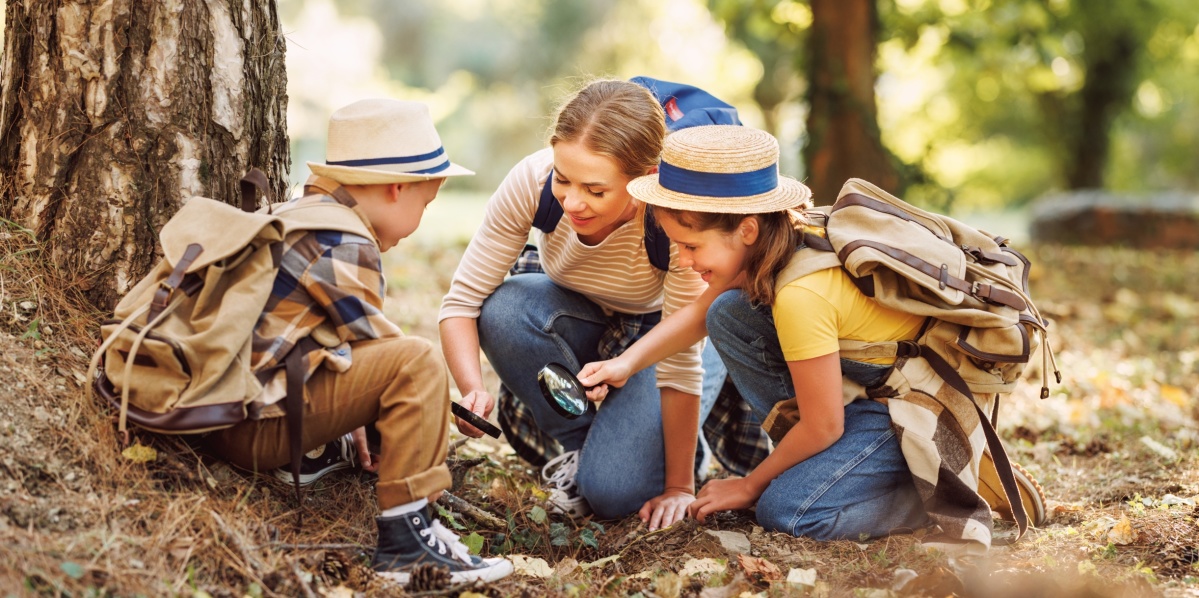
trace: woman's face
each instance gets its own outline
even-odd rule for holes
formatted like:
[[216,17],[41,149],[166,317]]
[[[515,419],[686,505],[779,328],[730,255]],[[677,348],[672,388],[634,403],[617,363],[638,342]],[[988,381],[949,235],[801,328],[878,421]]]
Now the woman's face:
[[552,192],[561,204],[571,227],[585,243],[599,243],[615,230],[635,216],[638,205],[625,188],[631,179],[622,173],[616,161],[612,158],[594,153],[580,142],[560,142],[554,145],[554,166]]
[[729,233],[714,229],[700,231],[686,226],[671,214],[659,211],[655,213],[656,219],[671,240],[678,246],[680,268],[690,268],[698,273],[713,288],[730,288],[742,272],[749,248],[756,240],[758,228],[756,218],[748,215],[735,230]]

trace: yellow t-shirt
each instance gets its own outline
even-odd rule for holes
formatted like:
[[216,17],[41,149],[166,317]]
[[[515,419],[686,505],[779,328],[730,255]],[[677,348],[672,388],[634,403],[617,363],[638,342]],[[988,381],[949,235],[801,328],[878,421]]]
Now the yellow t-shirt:
[[[889,309],[866,296],[853,284],[849,275],[841,268],[829,268],[798,279],[787,284],[777,295],[772,310],[783,354],[787,361],[795,361],[822,356],[839,350],[838,339],[857,340],[867,342],[883,342],[915,339],[925,317]],[[887,365],[894,362],[894,358],[871,358],[862,361]]]

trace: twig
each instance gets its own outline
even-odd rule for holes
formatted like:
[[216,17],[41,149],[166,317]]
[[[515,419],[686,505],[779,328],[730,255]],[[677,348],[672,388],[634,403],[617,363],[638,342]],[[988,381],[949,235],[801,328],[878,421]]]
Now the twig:
[[235,532],[224,521],[214,510],[209,509],[209,513],[218,526],[228,539],[233,546],[251,568],[255,575],[264,568],[262,565],[252,554],[249,548]]
[[446,491],[442,495],[437,502],[448,508],[462,513],[491,528],[506,529],[507,523],[491,514]]
[[335,550],[362,549],[363,545],[351,543],[306,544],[302,544],[275,542],[269,542],[267,543],[254,546],[248,548],[257,549],[270,548],[282,550]]
[[291,571],[303,590],[306,598],[316,598],[316,597],[308,583],[303,577],[303,573],[295,561],[291,561],[290,564]]

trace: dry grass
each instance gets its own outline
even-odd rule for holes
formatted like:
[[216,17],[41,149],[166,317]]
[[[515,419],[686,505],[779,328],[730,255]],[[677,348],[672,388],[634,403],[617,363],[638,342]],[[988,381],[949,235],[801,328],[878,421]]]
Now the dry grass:
[[[1039,401],[1025,388],[1006,403],[1002,428],[1013,455],[1044,483],[1055,511],[1050,524],[1012,545],[995,547],[985,560],[958,559],[922,548],[918,536],[897,536],[873,541],[820,543],[764,532],[747,512],[723,513],[704,526],[691,521],[651,534],[635,519],[576,523],[545,515],[535,475],[499,445],[475,441],[459,443],[454,454],[463,484],[453,491],[504,522],[500,530],[459,513],[442,513],[466,538],[475,534],[483,549],[543,559],[550,569],[548,577],[514,576],[487,587],[461,588],[493,596],[739,596],[743,592],[768,596],[1186,596],[1199,594],[1199,529],[1194,502],[1199,486],[1193,427],[1199,390],[1195,320],[1199,258],[1193,255],[1046,248],[1037,252],[1036,295],[1055,321],[1055,341],[1067,380],[1049,401]],[[196,454],[180,439],[138,435],[138,441],[157,449],[158,459],[142,464],[121,457],[109,411],[80,386],[99,315],[80,307],[72,277],[48,271],[28,236],[8,225],[0,241],[0,387],[7,417],[0,432],[0,594],[68,596],[143,595],[249,596],[398,595],[404,590],[375,579],[361,565],[373,542],[374,501],[370,480],[357,474],[330,476],[308,492],[298,512],[288,487],[270,477],[255,476]],[[389,313],[411,333],[436,338],[434,314],[462,247],[416,246],[392,266]],[[728,553],[709,531],[741,533],[752,547],[750,554],[780,569],[814,569],[814,587],[772,583]],[[720,559],[714,573],[679,576],[692,559]],[[892,588],[905,569],[917,574],[901,591]],[[1173,457],[1140,440],[1144,436],[1176,452]],[[1168,506],[1170,494],[1192,503]],[[996,533],[1010,536],[1010,527],[1000,521]]]

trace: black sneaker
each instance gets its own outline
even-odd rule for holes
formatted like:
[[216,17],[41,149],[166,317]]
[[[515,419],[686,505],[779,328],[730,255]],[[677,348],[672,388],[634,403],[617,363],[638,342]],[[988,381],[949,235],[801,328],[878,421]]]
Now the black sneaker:
[[[314,483],[326,475],[335,471],[355,467],[357,463],[356,452],[351,436],[347,434],[307,453],[302,457],[300,467],[300,486],[305,487]],[[290,484],[293,480],[290,470],[286,467],[274,470],[274,474],[277,478]]]
[[503,558],[484,559],[470,554],[468,549],[455,534],[446,528],[437,520],[431,518],[428,506],[418,510],[393,517],[377,517],[378,545],[372,560],[372,569],[380,575],[402,584],[407,584],[416,565],[424,563],[447,568],[451,574],[450,583],[454,584],[479,580],[486,582],[494,581],[508,576],[514,569],[511,562]]

